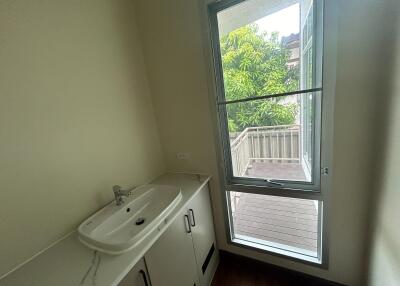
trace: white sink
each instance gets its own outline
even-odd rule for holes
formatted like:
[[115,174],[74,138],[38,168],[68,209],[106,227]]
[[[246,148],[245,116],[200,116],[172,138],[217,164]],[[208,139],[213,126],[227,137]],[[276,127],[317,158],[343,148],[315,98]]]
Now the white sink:
[[117,206],[114,201],[90,217],[81,224],[78,229],[80,241],[92,249],[111,254],[120,254],[128,251],[132,249],[145,238],[153,230],[161,225],[166,223],[167,217],[179,203],[182,197],[180,189],[175,187],[162,185],[144,185],[133,190],[127,199],[125,196],[123,205]]

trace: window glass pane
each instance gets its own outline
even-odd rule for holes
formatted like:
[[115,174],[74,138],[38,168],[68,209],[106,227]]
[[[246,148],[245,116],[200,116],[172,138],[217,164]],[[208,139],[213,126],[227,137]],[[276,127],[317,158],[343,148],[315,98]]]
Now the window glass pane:
[[312,159],[313,141],[313,130],[314,126],[313,119],[313,111],[314,101],[313,97],[310,93],[308,96],[302,96],[302,106],[301,110],[303,111],[302,115],[301,115],[303,143],[302,150],[303,148],[303,159],[305,171],[309,173],[311,172]]
[[299,90],[300,86],[300,1],[293,1],[249,0],[217,13],[218,21],[221,58],[223,71],[225,95],[225,100],[233,100],[257,96],[281,93]]
[[236,103],[226,105],[231,153],[232,170],[235,177],[259,178],[265,179],[311,182],[314,123],[313,111],[315,103],[314,97],[319,93],[307,93],[303,94]]
[[302,37],[301,56],[300,60],[301,66],[300,83],[301,89],[307,89],[315,87],[314,80],[314,70],[313,39],[313,8],[312,1],[305,1],[304,5],[301,6],[302,12],[301,22],[302,28],[301,39]]
[[291,252],[298,253],[312,257],[318,257],[318,220],[319,212],[318,201],[302,199],[271,196],[236,192],[229,192],[231,204],[231,211],[233,234],[233,239],[244,241],[252,242],[260,246],[269,246],[273,248],[286,250]]
[[[302,15],[301,19],[303,28],[302,31],[303,45],[301,48],[301,59],[302,73],[300,74],[301,86],[302,89],[308,89],[314,86],[314,57],[313,52],[314,50],[312,45],[313,41],[313,8],[312,1],[304,1],[304,5],[302,7]],[[300,119],[302,127],[302,165],[306,174],[311,174],[311,170],[313,155],[313,141],[314,119],[315,100],[312,95],[310,95],[301,97]]]

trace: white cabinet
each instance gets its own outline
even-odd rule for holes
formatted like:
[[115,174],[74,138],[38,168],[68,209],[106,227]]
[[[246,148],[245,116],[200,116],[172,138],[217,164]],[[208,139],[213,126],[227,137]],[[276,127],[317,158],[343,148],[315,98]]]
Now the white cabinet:
[[155,243],[145,255],[145,259],[147,264],[152,286],[164,286],[168,285],[181,286],[207,286],[211,284],[212,277],[215,271],[218,260],[218,252],[216,248],[214,229],[208,186],[206,185],[190,200],[175,220]]
[[206,185],[193,199],[188,202],[188,211],[191,224],[192,236],[196,259],[197,263],[198,273],[200,279],[201,285],[206,286],[210,285],[214,272],[218,262],[218,255],[215,242],[215,237],[212,212],[208,186]]
[[145,255],[145,258],[151,279],[152,286],[165,286],[169,285],[180,286],[188,286],[199,285],[197,270],[189,223],[189,218],[184,209],[179,215]]
[[131,270],[118,285],[119,286],[150,286],[150,282],[147,271],[146,265],[143,258],[131,269]]

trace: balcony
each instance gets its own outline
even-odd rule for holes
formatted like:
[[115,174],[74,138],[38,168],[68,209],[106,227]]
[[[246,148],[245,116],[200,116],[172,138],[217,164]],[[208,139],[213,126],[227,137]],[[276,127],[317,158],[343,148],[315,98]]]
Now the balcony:
[[[318,205],[316,201],[300,199],[232,192],[230,192],[230,197],[234,234],[235,238],[287,250],[314,257],[317,255],[318,211]],[[285,180],[295,180],[306,181],[310,179],[307,170],[303,167],[301,149],[301,125],[286,125],[284,126],[250,127],[231,139],[231,148],[233,172],[236,177],[271,178]]]
[[247,128],[231,141],[231,148],[233,172],[234,176],[241,177],[269,178],[285,180],[303,181],[309,179],[307,173],[302,166],[300,156],[301,145],[300,134],[300,125],[283,125],[279,126],[251,127]]

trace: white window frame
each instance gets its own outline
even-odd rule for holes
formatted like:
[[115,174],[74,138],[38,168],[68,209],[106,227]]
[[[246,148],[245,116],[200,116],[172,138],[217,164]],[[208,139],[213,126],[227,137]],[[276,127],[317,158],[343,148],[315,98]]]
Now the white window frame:
[[[254,98],[248,98],[239,100],[227,101],[225,96],[223,75],[219,42],[219,38],[217,13],[247,0],[223,0],[209,5],[209,9],[211,25],[211,33],[214,55],[214,64],[216,77],[217,91],[217,104],[224,158],[225,170],[225,180],[228,185],[233,188],[240,188],[244,186],[247,188],[250,186],[268,188],[266,189],[285,191],[291,192],[295,191],[320,193],[320,171],[321,167],[320,160],[320,154],[321,106],[320,108],[321,100],[315,100],[314,119],[315,123],[313,133],[313,153],[311,182],[301,181],[292,181],[286,180],[240,177],[234,176],[233,169],[228,127],[227,124],[227,118],[226,105],[239,102],[254,100]],[[318,72],[322,75],[322,70],[313,70],[314,86],[308,89],[300,89],[297,91],[261,96],[257,97],[257,100],[292,95],[313,93],[315,98],[320,98],[323,92],[322,79],[318,80],[315,76]],[[313,58],[314,66],[322,66],[322,54],[318,54],[318,50],[322,50],[322,30],[316,30],[322,25],[313,25],[314,30],[313,35],[314,46],[316,51],[313,54]],[[322,14],[322,0],[314,0],[314,15]],[[313,17],[315,24],[318,17]],[[320,2],[320,6],[315,4]],[[317,35],[320,36],[317,40]]]
[[[229,191],[235,191],[249,193],[272,195],[295,198],[319,200],[319,215],[318,230],[319,234],[318,249],[318,259],[309,259],[288,253],[272,250],[267,247],[263,249],[270,254],[282,256],[321,267],[328,268],[328,248],[327,244],[328,230],[328,194],[327,190],[331,184],[331,156],[333,133],[333,99],[335,82],[336,64],[337,14],[336,4],[331,1],[315,0],[313,5],[318,12],[314,14],[314,27],[324,30],[315,32],[325,36],[328,29],[329,39],[322,38],[315,43],[315,57],[321,59],[324,63],[313,65],[323,69],[314,72],[322,74],[324,81],[324,94],[320,106],[323,111],[317,110],[320,115],[318,130],[322,131],[315,136],[322,138],[314,148],[318,158],[314,157],[314,170],[322,170],[318,171],[311,184],[293,184],[289,182],[285,182],[284,186],[277,186],[263,180],[241,178],[233,177],[230,153],[230,146],[226,146],[227,138],[229,138],[225,108],[221,109],[221,95],[224,96],[222,70],[220,63],[220,56],[217,13],[234,5],[241,3],[246,0],[222,0],[205,6],[208,13],[208,21],[209,36],[207,40],[211,44],[209,54],[210,60],[210,67],[213,71],[212,85],[215,89],[214,98],[216,102],[215,109],[218,115],[216,119],[216,128],[218,137],[217,146],[220,157],[225,163],[220,165],[221,184],[224,194],[224,209],[226,214],[225,223],[228,243],[253,249],[254,245],[239,244],[234,241],[230,208],[230,198]],[[323,25],[315,25],[315,21],[323,22]],[[328,14],[324,13],[328,8],[332,12]],[[328,62],[330,69],[325,68]]]

